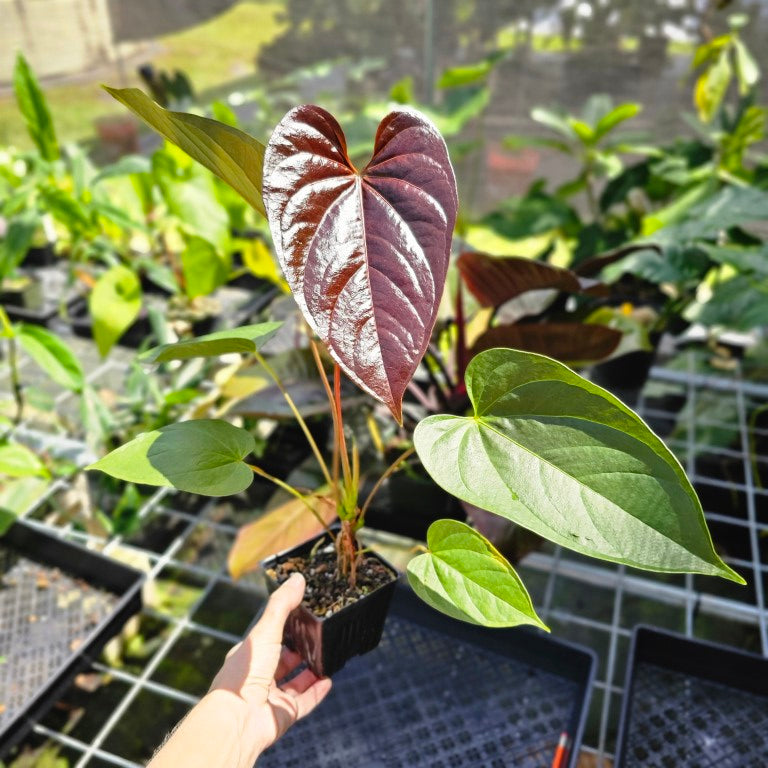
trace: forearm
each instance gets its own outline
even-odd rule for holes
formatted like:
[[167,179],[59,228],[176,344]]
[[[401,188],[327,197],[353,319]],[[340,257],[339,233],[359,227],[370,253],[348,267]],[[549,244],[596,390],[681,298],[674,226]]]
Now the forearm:
[[260,746],[252,743],[248,737],[245,719],[239,710],[243,703],[230,692],[217,690],[205,695],[177,727],[149,763],[148,768],[177,768],[181,766],[188,768],[252,768],[261,750]]

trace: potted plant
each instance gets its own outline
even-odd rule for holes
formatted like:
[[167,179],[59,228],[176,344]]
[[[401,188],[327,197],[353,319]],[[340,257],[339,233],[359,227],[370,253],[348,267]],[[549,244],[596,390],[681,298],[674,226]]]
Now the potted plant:
[[[334,362],[333,384],[322,378],[333,406],[335,438],[330,468],[306,429],[326,482],[312,495],[275,480],[303,506],[322,530],[335,514],[341,519],[339,532],[328,531],[336,552],[335,569],[352,587],[366,553],[356,537],[367,510],[358,504],[356,451],[343,430],[340,393],[342,373],[387,406],[398,423],[402,417],[402,396],[429,342],[448,267],[457,202],[453,173],[443,140],[431,122],[413,110],[394,110],[379,126],[373,158],[360,172],[346,158],[344,134],[330,113],[314,105],[295,108],[277,126],[266,150],[248,135],[203,118],[164,111],[135,89],[112,93],[208,166],[268,215],[280,263],[300,309]],[[414,447],[428,473],[449,492],[578,552],[646,569],[718,575],[739,583],[745,580],[717,557],[697,497],[678,462],[640,418],[614,397],[551,358],[510,349],[489,349],[476,356],[467,367],[465,382],[471,406],[469,415],[434,414],[421,421],[414,432]],[[515,570],[480,533],[460,521],[444,520],[430,526],[425,549],[407,566],[410,585],[423,600],[452,617],[487,626],[542,625]],[[255,444],[248,431],[219,419],[183,421],[139,436],[91,466],[123,479],[217,496],[239,492],[264,470],[245,461]],[[152,362],[236,352],[252,355],[270,370],[259,349],[275,327],[260,324],[155,348],[145,359]],[[284,393],[300,424],[304,423],[288,392]]]

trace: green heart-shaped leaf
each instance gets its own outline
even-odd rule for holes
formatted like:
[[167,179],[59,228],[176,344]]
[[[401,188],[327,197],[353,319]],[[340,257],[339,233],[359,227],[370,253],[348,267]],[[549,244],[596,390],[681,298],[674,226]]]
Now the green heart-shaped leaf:
[[258,350],[275,334],[283,322],[267,322],[213,333],[180,342],[161,345],[149,350],[139,357],[143,362],[158,363],[200,357],[213,357],[230,353],[240,353],[247,354]]
[[743,579],[720,560],[714,550],[698,498],[675,457],[639,417],[608,392],[578,376],[566,366],[544,356],[507,349],[491,349],[475,357],[467,368],[466,380],[475,415],[465,417],[442,415],[425,418],[417,427],[413,441],[425,467],[438,484],[461,499],[509,519],[561,545],[589,555],[650,570],[718,575],[743,584]]
[[240,492],[252,484],[253,472],[242,460],[254,449],[254,438],[249,432],[222,421],[201,419],[177,423],[138,436],[91,465],[86,469],[98,469],[114,477],[131,482],[160,486],[171,486],[183,491],[209,496],[224,496]]
[[417,556],[408,564],[407,571],[409,582],[416,593],[432,607],[454,618],[472,623],[490,627],[508,627],[523,624],[532,624],[548,631],[536,614],[524,585],[512,567],[484,536],[464,523],[452,520],[438,520],[430,526],[427,535],[428,552]]
[[93,321],[93,334],[100,354],[105,357],[112,347],[135,321],[141,309],[142,300],[141,289],[138,277],[125,266],[119,264],[112,267],[100,276],[89,296],[88,305]]

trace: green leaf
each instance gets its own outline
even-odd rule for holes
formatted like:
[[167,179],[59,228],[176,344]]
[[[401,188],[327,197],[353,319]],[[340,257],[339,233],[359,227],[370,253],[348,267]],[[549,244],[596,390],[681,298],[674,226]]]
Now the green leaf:
[[34,476],[49,477],[48,470],[35,453],[25,446],[18,443],[9,443],[0,446],[0,473],[13,477],[23,477]]
[[260,349],[277,331],[281,326],[282,322],[267,322],[233,329],[220,331],[175,343],[162,345],[149,350],[139,357],[144,363],[158,363],[200,357],[213,357],[229,353],[249,354]]
[[238,119],[236,114],[232,108],[226,103],[218,100],[211,103],[211,113],[213,118],[220,123],[227,125],[231,127],[237,128],[238,124]]
[[197,236],[191,235],[186,238],[186,247],[181,256],[185,293],[190,298],[209,295],[217,288],[228,281],[229,273],[229,262],[213,244],[207,240]]
[[619,124],[637,115],[641,111],[641,106],[636,103],[625,103],[616,107],[607,114],[600,118],[595,127],[594,134],[594,140],[597,142],[610,132]]
[[59,158],[59,149],[52,117],[47,102],[36,78],[23,55],[18,53],[14,71],[14,89],[19,109],[25,119],[30,137],[44,159],[51,162]]
[[140,155],[127,155],[114,162],[100,169],[91,182],[94,186],[106,179],[142,173],[150,173],[152,169],[150,159]]
[[476,356],[467,368],[466,383],[475,414],[465,417],[442,415],[425,418],[415,429],[414,443],[423,464],[438,484],[461,499],[507,518],[563,546],[591,556],[651,570],[719,575],[741,583],[742,579],[716,556],[697,496],[676,459],[640,418],[612,395],[574,373],[564,365],[543,356],[506,349],[493,349]]
[[0,486],[0,535],[6,532],[17,516],[27,511],[42,495],[48,487],[49,479],[33,476],[28,476],[14,479]]
[[504,51],[496,51],[477,62],[466,65],[454,67],[444,70],[437,83],[437,87],[443,89],[477,84],[484,82],[497,63],[508,54]]
[[177,423],[140,435],[86,468],[97,469],[119,479],[149,485],[174,487],[180,490],[207,496],[221,496],[239,493],[251,484],[254,472],[242,461],[256,447],[251,434],[224,421],[203,419]]
[[88,304],[93,321],[93,333],[100,354],[105,357],[111,348],[136,319],[140,311],[142,301],[140,284],[136,275],[129,269],[121,264],[112,267],[99,278],[89,296]]
[[71,192],[49,185],[40,188],[39,192],[45,211],[49,213],[68,230],[73,234],[85,232],[93,225],[87,209],[80,201],[75,198]]
[[739,91],[742,96],[747,94],[751,88],[757,84],[760,78],[760,71],[759,66],[750,52],[741,40],[735,38],[733,42],[737,77],[739,84]]
[[400,104],[411,104],[415,102],[413,76],[409,75],[404,77],[393,85],[388,96],[391,100]]
[[729,264],[741,272],[748,273],[753,273],[768,279],[768,243],[758,247],[747,248],[730,245],[714,245],[704,244],[702,248],[712,260],[720,264]]
[[535,121],[559,133],[565,137],[572,140],[577,137],[574,130],[565,115],[545,108],[538,107],[531,110],[531,118]]
[[230,226],[226,208],[219,202],[216,192],[216,182],[213,176],[179,149],[171,144],[167,144],[163,150],[155,152],[152,160],[153,178],[161,192],[170,213],[179,219],[187,233],[199,236],[223,250],[229,248]]
[[530,598],[520,578],[512,567],[484,536],[464,523],[452,520],[438,520],[430,526],[427,535],[428,552],[412,559],[407,566],[408,580],[417,595],[434,608],[456,619],[488,627],[509,627],[528,623],[549,631],[536,614]]
[[262,181],[264,145],[236,128],[199,116],[165,110],[138,89],[116,89],[105,87],[106,91],[144,120],[159,133],[233,187],[256,210],[265,215],[262,197]]
[[289,293],[290,289],[278,267],[277,261],[267,245],[259,239],[241,241],[241,248],[243,264],[249,272],[255,276],[266,280],[278,286],[285,293]]
[[706,123],[711,121],[719,109],[726,92],[732,76],[732,68],[728,54],[727,49],[724,49],[715,61],[697,80],[694,91],[694,102],[700,119]]
[[581,120],[568,116],[567,121],[573,132],[581,142],[588,145],[593,144],[596,140],[596,136],[592,128],[588,124]]
[[35,234],[40,223],[39,214],[35,211],[26,211],[18,215],[13,216],[8,224],[6,234],[0,242],[0,282],[5,278],[11,275],[25,257],[32,243]]
[[722,325],[735,330],[750,330],[768,325],[768,278],[764,277],[757,279],[747,275],[738,275],[731,279],[717,284],[709,301],[705,303],[695,319],[706,326]]
[[70,390],[78,392],[83,388],[85,381],[85,375],[78,359],[70,347],[60,338],[49,330],[37,325],[22,324],[17,328],[16,335],[17,339],[24,349],[40,368],[48,374],[53,381]]

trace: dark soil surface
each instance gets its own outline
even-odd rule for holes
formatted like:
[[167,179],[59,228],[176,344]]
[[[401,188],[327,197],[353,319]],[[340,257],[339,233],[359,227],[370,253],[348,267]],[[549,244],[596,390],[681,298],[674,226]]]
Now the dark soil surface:
[[397,575],[374,556],[364,556],[357,570],[356,586],[351,587],[346,578],[339,575],[336,570],[336,553],[332,551],[319,551],[309,558],[300,556],[288,558],[267,571],[268,575],[280,584],[287,580],[292,573],[297,571],[303,574],[307,582],[303,605],[318,617],[327,618],[380,587],[396,579]]

